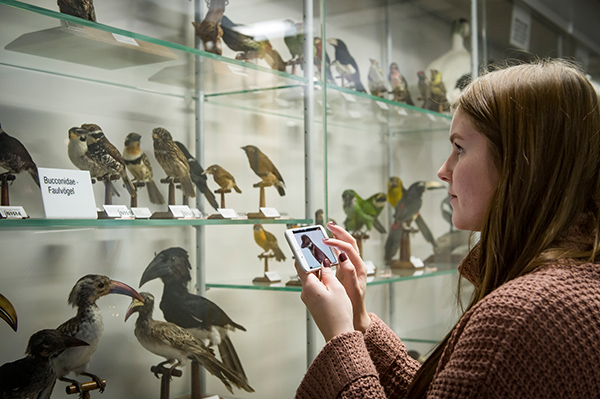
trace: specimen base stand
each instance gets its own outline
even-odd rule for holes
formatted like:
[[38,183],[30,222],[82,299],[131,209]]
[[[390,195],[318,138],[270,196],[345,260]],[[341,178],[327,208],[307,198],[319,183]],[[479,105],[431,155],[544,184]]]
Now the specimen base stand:
[[[75,394],[80,393],[80,398],[85,399],[90,399],[90,391],[95,390],[100,388],[96,381],[92,381],[81,384],[81,393],[77,386],[73,384],[66,387],[66,391],[67,395],[71,395]],[[105,387],[106,385],[106,380],[101,380]]]
[[259,255],[258,256],[259,259],[264,259],[264,275],[262,276],[257,277],[253,279],[253,283],[272,283],[279,282],[282,280],[280,279],[270,279],[267,275],[268,271],[269,273],[269,267],[268,263],[269,259],[274,258],[276,254],[272,253],[264,253]]
[[390,266],[393,269],[411,269],[415,267],[410,260],[411,255],[411,251],[410,238],[411,229],[409,228],[402,227],[402,233],[400,243],[400,259],[391,261]]
[[12,174],[8,173],[3,173],[5,174],[0,175],[1,195],[1,201],[0,205],[3,206],[10,206],[9,195],[9,184],[16,179],[16,176]]

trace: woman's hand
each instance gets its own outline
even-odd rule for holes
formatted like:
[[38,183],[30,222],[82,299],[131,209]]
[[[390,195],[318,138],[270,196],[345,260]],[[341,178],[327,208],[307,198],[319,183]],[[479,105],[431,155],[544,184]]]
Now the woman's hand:
[[302,289],[301,298],[310,312],[316,324],[327,341],[342,333],[354,331],[353,320],[353,313],[352,304],[346,293],[345,289],[333,273],[329,260],[325,260],[320,270],[321,274],[320,281],[315,272],[307,272],[296,264],[296,268],[302,284]]
[[353,321],[355,329],[364,333],[370,324],[371,320],[366,309],[365,301],[365,297],[367,281],[367,268],[361,257],[355,238],[343,228],[331,222],[326,226],[334,235],[334,239],[327,239],[322,242],[327,245],[336,249],[339,251],[339,263],[336,274],[338,279],[343,285],[352,304],[353,308]]

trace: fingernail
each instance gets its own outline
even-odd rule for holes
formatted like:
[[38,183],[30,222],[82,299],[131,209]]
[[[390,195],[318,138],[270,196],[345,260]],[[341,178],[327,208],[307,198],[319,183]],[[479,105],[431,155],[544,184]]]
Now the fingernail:
[[330,268],[331,268],[331,261],[330,263],[329,259],[325,259],[323,262],[323,267]]
[[332,221],[332,220],[327,223],[331,225],[336,225],[334,221]]
[[348,260],[347,254],[342,252],[339,256],[339,260],[340,262],[344,262],[344,261]]

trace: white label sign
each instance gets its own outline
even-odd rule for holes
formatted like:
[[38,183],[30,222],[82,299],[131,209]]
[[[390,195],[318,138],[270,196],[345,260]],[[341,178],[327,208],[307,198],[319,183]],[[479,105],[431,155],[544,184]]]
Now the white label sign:
[[510,44],[529,52],[532,20],[531,13],[527,10],[515,4],[513,5],[510,36]]
[[10,219],[23,219],[28,218],[27,214],[22,206],[0,206],[0,216],[1,218]]
[[190,208],[186,205],[169,205],[169,208],[174,218],[183,219],[191,219],[195,218],[194,214]]
[[145,207],[132,207],[131,210],[133,213],[136,219],[149,219],[152,215],[152,214],[149,208]]
[[132,211],[128,209],[125,205],[103,205],[105,211],[108,217],[112,218],[121,219],[133,219],[134,215]]
[[237,218],[238,216],[237,212],[233,209],[229,208],[218,208],[217,210],[222,217],[225,218],[230,219]]
[[276,218],[280,217],[280,213],[276,210],[278,209],[267,207],[259,207],[260,211],[265,217],[270,218]]
[[97,219],[96,205],[89,172],[77,170],[59,169],[43,168],[39,167],[38,171],[45,214],[47,219]]

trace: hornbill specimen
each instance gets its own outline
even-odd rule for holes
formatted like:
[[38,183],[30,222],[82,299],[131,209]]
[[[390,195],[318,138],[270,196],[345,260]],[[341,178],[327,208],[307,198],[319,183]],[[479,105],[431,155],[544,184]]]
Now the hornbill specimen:
[[17,314],[11,302],[7,298],[0,294],[0,318],[6,321],[9,326],[16,332],[18,325]]
[[[104,329],[101,312],[95,302],[100,298],[109,294],[120,294],[144,300],[132,287],[103,275],[89,274],[79,279],[69,294],[68,303],[77,309],[77,315],[60,325],[57,329],[62,334],[80,339],[87,342],[89,346],[68,349],[51,360],[57,379],[79,386],[79,392],[83,392],[78,381],[65,377],[68,373],[73,372],[78,375],[86,375],[93,379],[103,391],[105,385],[99,377],[86,371],[92,356],[97,348]],[[46,390],[37,399],[49,398],[55,383],[54,379]]]
[[88,345],[87,343],[79,339],[63,335],[53,329],[45,329],[35,333],[30,337],[26,351],[26,357],[0,366],[0,399],[21,399],[36,398],[44,388],[53,383],[55,376],[51,363],[51,359],[69,348]]
[[140,287],[147,282],[157,278],[161,279],[164,285],[160,306],[165,320],[186,329],[198,338],[209,341],[210,345],[217,345],[223,364],[235,371],[247,384],[247,378],[235,349],[228,335],[229,331],[239,330],[246,331],[244,327],[232,321],[230,317],[217,305],[204,297],[193,294],[188,291],[187,285],[191,280],[190,272],[191,268],[187,251],[179,247],[173,247],[158,253],[144,271],[140,281]]
[[192,334],[187,330],[171,322],[156,321],[152,317],[154,305],[154,298],[150,293],[142,292],[143,301],[134,298],[127,311],[125,321],[135,312],[139,312],[134,331],[136,337],[142,346],[149,351],[168,360],[158,364],[161,366],[168,363],[174,365],[170,368],[171,372],[177,365],[185,365],[188,358],[195,360],[223,382],[227,389],[233,393],[231,384],[249,392],[255,392],[248,384],[246,379],[221,362],[216,358],[213,350],[205,345],[203,341]]

